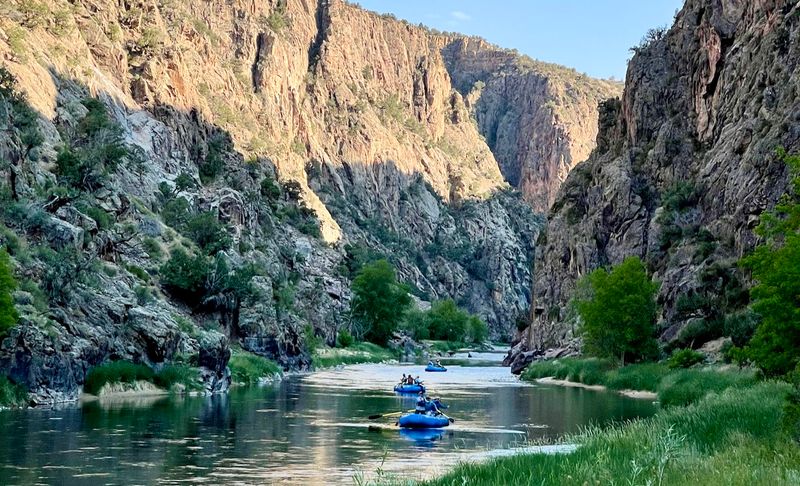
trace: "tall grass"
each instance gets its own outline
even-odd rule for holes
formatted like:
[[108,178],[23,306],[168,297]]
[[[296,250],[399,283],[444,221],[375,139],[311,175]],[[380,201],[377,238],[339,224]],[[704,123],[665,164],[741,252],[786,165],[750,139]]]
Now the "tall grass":
[[538,362],[531,364],[522,375],[523,380],[532,380],[545,377],[553,377],[593,385],[602,385],[614,390],[641,390],[657,392],[660,403],[664,406],[687,405],[695,402],[712,392],[720,392],[729,388],[740,388],[752,385],[756,382],[755,372],[748,370],[723,370],[716,368],[671,369],[666,365],[659,363],[647,363],[630,365],[615,369],[610,362],[591,358],[586,359],[568,359]]
[[28,394],[26,389],[22,386],[14,383],[4,376],[0,376],[0,407],[23,407],[27,405]]
[[535,484],[540,485],[583,484],[661,484],[680,485],[711,484],[796,484],[800,467],[800,449],[781,431],[780,424],[789,385],[771,382],[757,384],[741,389],[729,389],[719,394],[712,393],[691,406],[666,408],[653,417],[604,429],[592,428],[566,440],[582,445],[575,452],[567,455],[521,455],[493,460],[484,464],[462,464],[444,477],[425,483],[432,485],[456,485]]
[[84,385],[84,392],[95,395],[107,384],[116,384],[120,383],[131,384],[138,381],[148,382],[166,390],[172,389],[174,385],[181,385],[188,391],[200,389],[198,369],[182,364],[169,364],[165,366],[157,373],[145,365],[123,360],[106,363],[91,369],[86,378]]
[[144,365],[132,363],[131,361],[119,360],[100,365],[91,369],[87,375],[84,385],[84,392],[96,395],[102,388],[105,384],[124,383],[133,383],[137,381],[141,381],[154,382],[155,375],[151,369]]
[[369,342],[358,342],[346,348],[323,348],[317,351],[313,358],[314,365],[318,368],[323,368],[334,367],[340,365],[370,363],[378,363],[390,360],[395,358],[394,354],[389,350]]
[[530,380],[547,377],[553,377],[557,379],[568,380],[583,383],[590,385],[602,384],[605,376],[613,367],[613,363],[607,360],[603,360],[595,358],[581,359],[567,358],[558,360],[544,361],[531,364],[525,371],[523,375],[523,379]]
[[257,355],[245,352],[238,351],[233,353],[228,364],[231,373],[232,381],[236,383],[257,384],[262,378],[271,377],[282,371],[281,367],[275,362]]

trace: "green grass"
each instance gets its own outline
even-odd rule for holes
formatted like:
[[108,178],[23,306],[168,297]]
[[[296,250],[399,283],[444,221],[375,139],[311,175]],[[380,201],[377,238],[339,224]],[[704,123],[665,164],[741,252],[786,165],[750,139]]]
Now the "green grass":
[[235,351],[232,355],[228,364],[231,374],[233,383],[257,384],[260,379],[273,376],[277,373],[281,373],[282,369],[276,362],[254,354],[243,351]]
[[22,386],[14,383],[4,376],[0,376],[0,407],[5,407],[14,408],[23,407],[27,406],[28,396],[27,390]]
[[202,388],[199,381],[199,376],[198,369],[184,364],[171,364],[166,366],[154,376],[154,383],[158,386],[168,390],[172,389],[175,385],[182,385],[188,391],[198,390]]
[[120,360],[106,363],[91,369],[87,375],[84,385],[84,392],[95,395],[107,384],[127,383],[131,384],[137,381],[143,381],[151,383],[165,390],[171,390],[174,385],[183,385],[187,391],[197,390],[201,389],[198,377],[198,370],[185,364],[168,364],[160,371],[156,373],[146,365],[133,363],[125,360]]
[[530,365],[525,371],[523,375],[523,379],[530,380],[547,377],[584,383],[588,385],[603,384],[605,374],[613,368],[613,364],[609,361],[595,358],[581,359],[567,358],[565,359],[536,362]]
[[118,383],[133,383],[136,381],[145,381],[153,383],[155,375],[150,368],[144,365],[133,363],[129,361],[122,360],[106,363],[92,368],[87,375],[84,385],[84,392],[95,395],[101,390],[104,385]]
[[539,378],[552,377],[592,385],[602,385],[614,390],[640,390],[656,392],[662,406],[687,405],[697,401],[711,392],[720,392],[729,388],[740,388],[752,385],[756,382],[755,372],[751,370],[709,368],[673,369],[662,363],[647,363],[630,365],[615,369],[610,362],[593,358],[582,359],[568,358],[559,360],[537,362],[530,365],[522,375],[523,379],[531,381]]
[[314,365],[318,368],[325,368],[351,364],[372,363],[379,363],[397,358],[392,351],[374,344],[366,342],[359,342],[352,344],[346,348],[321,348],[317,350],[313,358]]
[[561,455],[521,455],[493,460],[482,464],[463,464],[445,476],[425,483],[431,485],[456,485],[535,484],[539,485],[584,484],[655,484],[686,485],[705,484],[764,485],[797,484],[800,467],[800,448],[789,439],[780,427],[786,395],[791,387],[784,383],[766,382],[739,389],[729,389],[719,394],[713,393],[690,406],[665,408],[652,418],[619,425],[606,429],[591,428],[578,435],[566,438],[568,442],[581,444],[575,453]]
[[618,390],[643,390],[656,392],[662,379],[669,373],[668,367],[659,363],[645,363],[630,365],[609,371],[603,380],[603,384],[611,389]]

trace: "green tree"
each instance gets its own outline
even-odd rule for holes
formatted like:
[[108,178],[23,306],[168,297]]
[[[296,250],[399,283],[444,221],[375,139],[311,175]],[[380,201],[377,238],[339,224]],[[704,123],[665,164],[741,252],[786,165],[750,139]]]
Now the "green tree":
[[774,209],[763,214],[756,233],[764,239],[764,243],[756,248],[754,252],[740,261],[743,267],[749,268],[756,283],[751,290],[752,309],[762,317],[749,344],[745,347],[744,355],[768,375],[783,375],[795,369],[800,360],[800,155],[788,156],[781,151],[780,155],[789,166],[792,176],[790,192],[781,199]]
[[407,287],[397,281],[394,268],[387,260],[379,260],[362,267],[352,284],[353,297],[351,301],[351,311],[353,319],[361,328],[364,338],[379,345],[385,345],[393,332],[397,329],[403,318],[405,311],[409,308],[411,301]]
[[161,267],[160,271],[162,284],[177,296],[190,303],[198,303],[205,293],[205,286],[210,270],[210,264],[204,255],[191,256],[182,249],[177,248],[171,252],[170,259]]
[[593,356],[602,357],[619,358],[623,364],[627,361],[652,357],[657,352],[657,344],[654,336],[656,315],[657,311],[655,297],[660,285],[650,279],[639,257],[629,257],[610,271],[601,268],[587,275],[579,282],[575,305],[582,320],[582,330],[584,351]]
[[17,285],[13,275],[13,270],[9,255],[4,249],[0,249],[0,335],[3,335],[17,323],[19,316],[14,306],[13,293]]
[[469,323],[469,314],[459,309],[452,299],[447,299],[434,302],[428,314],[429,327],[431,338],[456,342],[460,342],[464,341]]

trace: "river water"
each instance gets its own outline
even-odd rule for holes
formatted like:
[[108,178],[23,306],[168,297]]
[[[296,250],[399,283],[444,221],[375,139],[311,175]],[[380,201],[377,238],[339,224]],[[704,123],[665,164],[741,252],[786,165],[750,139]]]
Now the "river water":
[[[284,484],[352,484],[362,478],[372,479],[379,474],[415,478],[431,477],[462,461],[484,458],[515,448],[553,441],[584,426],[650,415],[656,410],[652,403],[622,397],[617,394],[562,387],[535,386],[518,381],[507,368],[487,366],[450,366],[447,373],[425,373],[420,365],[358,365],[288,378],[265,387],[235,388],[227,395],[208,397],[141,397],[98,401],[56,409],[0,412],[0,484]],[[402,373],[420,374],[432,395],[442,397],[455,424],[441,431],[408,432],[394,428],[394,417],[369,422],[367,415],[413,409],[414,398],[395,395],[391,389]]]

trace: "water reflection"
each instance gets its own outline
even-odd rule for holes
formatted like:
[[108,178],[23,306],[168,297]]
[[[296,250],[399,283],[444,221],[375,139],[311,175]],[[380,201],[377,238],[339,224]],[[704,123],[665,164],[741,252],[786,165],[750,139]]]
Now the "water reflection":
[[442,470],[471,453],[551,440],[591,423],[602,423],[654,413],[653,405],[608,393],[553,387],[537,387],[521,384],[504,368],[452,367],[448,373],[422,375],[434,395],[441,395],[450,406],[448,413],[456,423],[441,431],[398,431],[393,425],[396,417],[370,422],[367,415],[411,409],[414,398],[395,395],[390,389],[400,374],[415,368],[377,365],[364,365],[287,379],[279,384],[262,388],[236,389],[228,395],[208,397],[149,397],[145,400],[97,401],[58,410],[0,412],[0,483],[5,484],[203,484],[260,484],[276,482],[314,484],[351,483],[354,471],[373,471],[379,466],[385,471],[423,476]]

